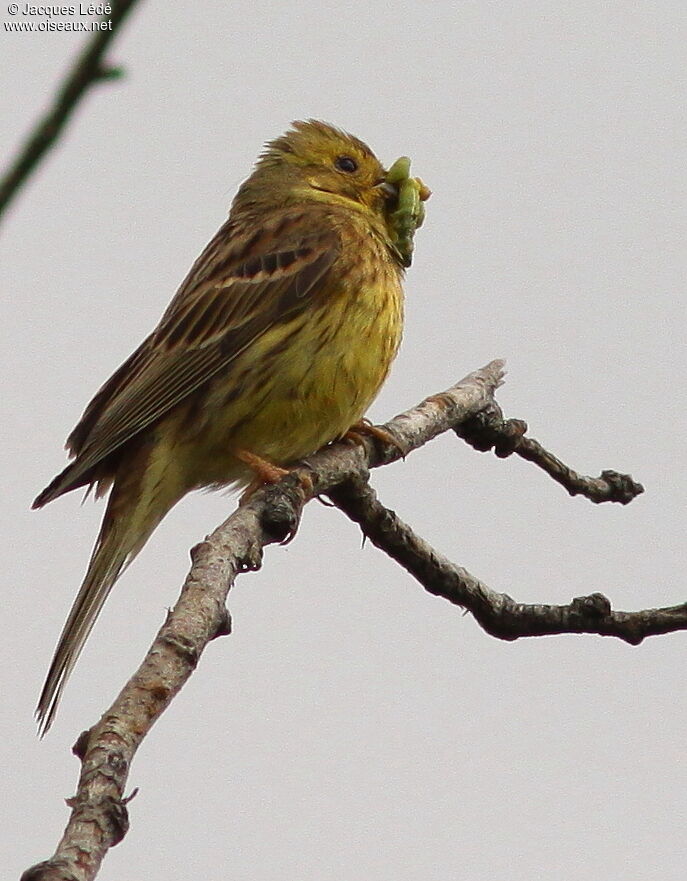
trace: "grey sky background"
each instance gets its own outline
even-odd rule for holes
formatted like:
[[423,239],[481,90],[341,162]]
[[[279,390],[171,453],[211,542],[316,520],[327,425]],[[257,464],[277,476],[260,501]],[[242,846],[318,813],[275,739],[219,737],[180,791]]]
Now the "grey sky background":
[[[448,435],[372,478],[383,499],[435,546],[493,586],[525,601],[560,602],[600,589],[620,608],[635,609],[684,601],[685,268],[685,6],[672,2],[458,3],[209,2],[185,7],[149,1],[134,13],[109,55],[129,75],[89,94],[58,146],[17,201],[0,237],[0,287],[3,297],[3,414],[4,660],[0,673],[2,778],[0,861],[10,878],[54,850],[79,770],[68,748],[108,705],[151,642],[188,569],[188,549],[233,510],[233,497],[197,494],[171,513],[112,593],[67,689],[55,727],[40,743],[31,716],[57,638],[82,576],[104,507],[73,494],[36,513],[28,510],[33,497],[64,464],[62,443],[97,388],[152,328],[196,256],[217,229],[264,141],[281,133],[293,118],[322,117],[364,138],[386,164],[405,153],[434,192],[407,282],[407,330],[396,368],[369,415],[382,421],[496,357],[506,357],[510,373],[499,397],[507,415],[525,418],[534,436],[586,474],[614,467],[644,482],[647,493],[625,509],[573,499],[528,464],[476,453]],[[105,862],[100,879],[232,878],[238,881],[442,881],[683,879],[687,798],[684,634],[651,639],[638,649],[602,638],[571,636],[505,643],[490,639],[470,617],[425,592],[336,512],[312,504],[292,545],[269,550],[262,573],[242,577],[229,597],[235,633],[210,645],[191,681],[148,737],[132,769],[131,831]],[[0,156],[13,154],[85,35],[5,33],[0,35]]]

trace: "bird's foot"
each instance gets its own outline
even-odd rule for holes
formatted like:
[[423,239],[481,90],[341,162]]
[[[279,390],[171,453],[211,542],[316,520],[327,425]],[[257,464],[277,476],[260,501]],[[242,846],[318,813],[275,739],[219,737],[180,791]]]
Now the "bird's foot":
[[371,437],[381,442],[386,445],[392,446],[398,450],[402,458],[405,458],[407,451],[405,447],[388,431],[382,427],[376,426],[366,419],[361,419],[352,425],[343,436],[342,440],[346,443],[353,445],[362,445],[365,436]]
[[275,484],[290,473],[288,470],[275,465],[263,458],[246,450],[238,449],[234,451],[234,455],[254,473],[255,477],[240,496],[239,505],[245,504],[255,492],[266,484]]

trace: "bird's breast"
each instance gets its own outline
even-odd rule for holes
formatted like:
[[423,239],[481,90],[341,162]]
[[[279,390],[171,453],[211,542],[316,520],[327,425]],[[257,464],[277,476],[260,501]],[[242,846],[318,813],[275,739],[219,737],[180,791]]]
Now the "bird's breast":
[[208,410],[222,415],[208,423],[203,443],[208,453],[202,458],[213,475],[205,474],[195,480],[195,484],[220,483],[235,480],[236,459],[230,453],[240,447],[281,465],[304,457],[344,434],[351,425],[362,417],[381,388],[400,344],[403,322],[403,296],[399,270],[379,243],[371,242],[368,253],[334,263],[327,281],[310,306],[298,317],[270,328],[234,361],[226,377],[218,377],[209,393]]

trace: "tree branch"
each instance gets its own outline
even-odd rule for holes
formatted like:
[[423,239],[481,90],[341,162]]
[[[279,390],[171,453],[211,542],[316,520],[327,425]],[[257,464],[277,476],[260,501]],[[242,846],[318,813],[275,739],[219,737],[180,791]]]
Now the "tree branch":
[[59,87],[52,106],[46,115],[37,123],[7,171],[0,180],[0,217],[5,212],[15,195],[26,182],[42,158],[55,143],[76,107],[89,88],[98,83],[115,79],[121,76],[121,69],[105,65],[102,60],[106,50],[137,0],[110,0],[111,13],[102,16],[101,21],[110,23],[108,29],[96,31]]
[[[480,413],[491,414],[492,430],[501,417],[493,395],[503,380],[503,361],[494,361],[441,394],[432,396],[361,439],[359,444],[336,443],[316,453],[277,484],[260,489],[192,552],[192,565],[177,603],[158,633],[144,661],[97,724],[81,735],[73,750],[83,762],[77,792],[69,804],[73,811],[54,856],[24,872],[21,881],[92,881],[108,849],[122,839],[129,825],[124,790],[134,755],[146,734],[193,672],[204,649],[213,638],[231,632],[225,601],[238,574],[259,569],[266,545],[292,540],[297,530],[302,507],[314,497],[326,494],[359,523],[373,540],[419,579],[425,588],[469,609],[488,631],[508,640],[524,634],[524,622],[528,620],[528,633],[591,632],[612,634],[636,643],[646,634],[684,628],[684,607],[643,613],[611,613],[597,596],[573,602],[570,607],[524,606],[492,591],[442,557],[381,506],[367,484],[368,469],[396,461],[443,432],[473,425],[467,434],[475,442],[474,421]],[[641,630],[638,615],[653,623]],[[633,619],[621,633],[622,616]],[[626,485],[642,489],[626,477]],[[502,454],[504,441],[496,451]]]
[[518,603],[508,595],[494,591],[463,568],[454,564],[420,537],[392,511],[381,505],[372,487],[364,479],[354,479],[331,490],[327,495],[349,518],[360,525],[364,535],[417,579],[427,591],[469,611],[487,633],[500,639],[513,640],[524,637],[572,633],[583,633],[617,637],[633,645],[638,645],[645,637],[687,629],[687,603],[672,607],[631,612],[613,611],[609,601],[601,592],[576,598],[566,605],[530,604]]
[[527,425],[522,419],[504,419],[498,404],[494,401],[484,410],[455,428],[455,432],[477,450],[486,451],[493,449],[499,458],[504,458],[514,453],[538,466],[564,487],[571,496],[583,495],[594,503],[613,502],[627,504],[644,491],[644,487],[627,475],[606,469],[596,478],[580,475],[547,450],[535,439],[526,437]]

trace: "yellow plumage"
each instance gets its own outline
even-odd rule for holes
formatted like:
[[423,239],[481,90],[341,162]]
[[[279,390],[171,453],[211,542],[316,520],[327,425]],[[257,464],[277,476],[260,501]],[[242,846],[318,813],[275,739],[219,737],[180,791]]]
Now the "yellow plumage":
[[[237,389],[239,396],[227,407],[223,405],[225,383],[220,380],[208,391],[207,418],[197,442],[207,449],[207,463],[199,460],[194,442],[191,467],[199,483],[224,483],[233,468],[226,438],[230,436],[235,444],[279,465],[299,459],[339,436],[363,416],[382,385],[400,343],[403,315],[403,296],[397,267],[384,260],[384,246],[359,225],[359,245],[353,258],[342,253],[332,267],[333,278],[319,306],[285,324],[272,328],[235,362],[236,375],[244,377]],[[213,475],[199,472],[209,466]]]
[[364,414],[382,385],[400,343],[403,318],[402,273],[409,261],[414,229],[422,222],[421,200],[430,195],[417,179],[409,179],[407,159],[388,174],[364,143],[324,123],[309,121],[269,144],[250,178],[240,187],[227,221],[195,263],[155,330],[99,391],[67,441],[75,460],[36,498],[36,508],[81,485],[97,485],[98,495],[113,488],[90,566],[63,631],[36,711],[44,732],[51,724],[64,684],[116,578],[174,503],[195,488],[248,484],[255,474],[269,480],[269,467],[291,464],[345,433]]

